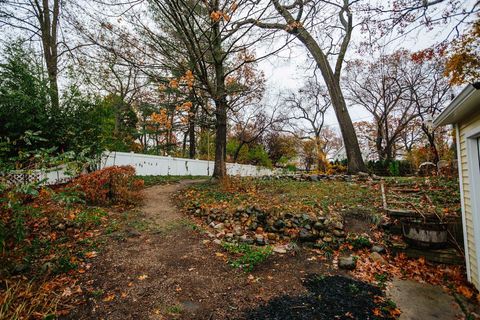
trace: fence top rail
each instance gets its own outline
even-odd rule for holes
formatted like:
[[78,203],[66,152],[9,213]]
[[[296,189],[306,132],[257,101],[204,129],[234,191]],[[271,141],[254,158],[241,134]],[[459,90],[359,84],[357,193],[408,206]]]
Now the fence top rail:
[[[131,152],[118,152],[113,151],[104,153],[104,157],[107,158],[112,157],[116,157],[116,155],[130,157],[136,157],[150,159],[163,160],[183,162],[189,161],[193,161],[199,163],[211,164],[215,161],[211,160],[203,160],[197,159],[181,158],[169,156],[151,155],[147,154],[143,154]],[[226,165],[229,166],[239,166],[245,168],[255,168],[259,170],[263,169],[272,170],[266,167],[245,164],[233,163],[227,162]]]

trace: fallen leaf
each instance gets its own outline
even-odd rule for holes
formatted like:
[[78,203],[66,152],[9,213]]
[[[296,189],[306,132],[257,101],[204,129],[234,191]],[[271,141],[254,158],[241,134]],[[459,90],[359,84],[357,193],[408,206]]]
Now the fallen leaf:
[[372,310],[374,311],[373,312],[375,316],[381,317],[382,315],[382,313],[380,309],[376,308]]
[[144,280],[148,278],[148,275],[144,274],[145,275],[141,275],[137,278],[140,280]]
[[103,299],[104,302],[109,302],[114,300],[115,298],[115,294],[112,293],[108,295],[104,298]]
[[68,297],[72,295],[72,291],[70,287],[66,287],[68,288],[65,288],[62,294],[63,297]]
[[91,259],[89,258],[93,258],[97,256],[97,252],[93,251],[89,252],[86,252],[84,255],[85,257]]
[[468,299],[472,298],[473,294],[472,290],[465,286],[458,286],[457,288],[457,292],[461,294],[467,298]]

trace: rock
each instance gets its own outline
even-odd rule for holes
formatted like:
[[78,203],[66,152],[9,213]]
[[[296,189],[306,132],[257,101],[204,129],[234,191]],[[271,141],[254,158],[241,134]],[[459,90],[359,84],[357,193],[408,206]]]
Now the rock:
[[215,225],[214,224],[214,229],[218,229],[216,230],[220,229],[223,229],[224,227],[224,223],[219,223]]
[[332,230],[334,231],[332,232],[334,236],[343,238],[344,236],[345,238],[345,233],[344,231],[335,229],[336,230]]
[[322,224],[326,221],[326,217],[322,216],[318,216],[320,217],[317,217],[318,222],[322,223]]
[[243,233],[243,231],[241,227],[239,226],[238,226],[234,228],[234,234],[238,236],[241,236]]
[[286,254],[287,252],[286,248],[284,247],[286,246],[276,246],[273,248],[273,252],[280,254]]
[[386,260],[378,253],[376,252],[372,252],[369,256],[369,258],[373,261],[383,265],[387,264]]
[[225,236],[226,239],[232,239],[234,236],[234,234],[232,233],[226,233]]
[[127,236],[130,237],[140,237],[141,235],[141,234],[138,230],[132,229],[127,231]]
[[75,226],[75,222],[72,220],[65,220],[65,224],[67,228],[70,228]]
[[256,235],[255,238],[256,244],[262,246],[266,244],[265,240],[263,236],[264,235]]
[[56,230],[61,231],[65,230],[66,228],[66,227],[63,223],[59,223],[56,227]]
[[265,223],[267,218],[267,215],[266,214],[262,212],[258,212],[257,215],[257,220],[262,223]]
[[210,227],[214,228],[215,226],[216,225],[214,221],[211,221],[209,224]]
[[268,239],[271,240],[275,240],[277,239],[277,235],[274,233],[268,233],[267,236]]
[[313,225],[314,229],[321,230],[323,230],[325,226],[324,225],[322,222],[318,221]]
[[317,236],[315,235],[311,232],[306,229],[302,228],[299,233],[299,240],[305,242],[313,241],[317,239]]
[[376,245],[372,247],[371,250],[373,252],[379,253],[380,254],[385,252],[386,250],[383,246],[377,245]]
[[312,219],[311,218],[308,214],[305,213],[301,215],[301,219],[306,222],[308,222]]
[[371,176],[373,180],[381,180],[381,177],[378,176],[374,174],[371,175],[373,176]]
[[331,243],[333,240],[333,238],[329,236],[324,236],[322,240],[327,243]]
[[277,220],[276,220],[273,226],[278,229],[281,229],[285,227],[285,222],[283,220],[279,219]]
[[210,240],[206,239],[201,242],[206,245],[207,244],[211,242]]
[[353,256],[350,256],[346,257],[340,257],[338,261],[338,266],[340,269],[351,270],[355,269],[356,265],[356,261]]
[[335,229],[339,230],[343,230],[344,228],[344,227],[343,223],[338,221],[339,222],[335,222],[334,227]]
[[213,239],[213,243],[218,244],[216,245],[221,245],[222,243],[223,242],[219,239],[215,239],[214,241]]
[[252,245],[253,243],[254,245],[254,239],[253,239],[250,237],[246,235],[243,235],[240,237],[240,241],[244,243]]
[[367,177],[370,175],[368,173],[362,172],[358,172],[357,175],[363,177]]
[[194,214],[197,216],[200,216],[201,214],[201,210],[200,209],[196,209]]
[[225,236],[225,232],[223,231],[219,232],[214,236],[217,238],[223,238]]
[[241,213],[245,211],[245,207],[241,206],[239,206],[236,208],[236,212]]
[[215,238],[215,234],[211,233],[207,233],[208,237],[213,238]]

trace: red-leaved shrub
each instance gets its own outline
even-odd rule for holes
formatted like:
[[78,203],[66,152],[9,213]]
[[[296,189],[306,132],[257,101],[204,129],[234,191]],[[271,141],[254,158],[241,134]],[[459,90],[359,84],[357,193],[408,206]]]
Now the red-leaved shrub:
[[99,205],[120,204],[133,204],[141,200],[140,190],[143,186],[144,180],[135,178],[135,169],[131,166],[112,166],[90,173],[81,175],[72,181],[71,185],[77,188],[84,193],[84,197],[87,203]]

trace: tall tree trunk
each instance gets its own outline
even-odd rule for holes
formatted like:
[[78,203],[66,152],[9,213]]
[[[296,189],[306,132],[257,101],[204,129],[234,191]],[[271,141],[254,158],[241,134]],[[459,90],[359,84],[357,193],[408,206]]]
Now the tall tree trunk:
[[347,109],[346,104],[340,85],[339,78],[335,76],[327,58],[313,37],[303,28],[299,28],[298,33],[296,33],[297,38],[304,44],[314,59],[321,72],[327,86],[332,103],[342,135],[347,156],[349,173],[356,173],[360,171],[366,171],[366,167],[363,161],[361,152],[355,130],[351,118]]
[[[224,53],[222,47],[222,39],[219,21],[213,23],[212,27],[213,35],[213,39],[212,43],[213,49],[213,56],[215,72],[215,98],[214,98],[216,109],[216,127],[215,150],[215,156],[213,177],[220,179],[226,178],[226,157],[227,123],[227,105],[225,84]],[[219,11],[219,0],[214,1],[214,10]]]
[[422,129],[426,136],[429,144],[430,150],[432,153],[433,157],[433,161],[436,165],[440,160],[438,150],[435,141],[435,133],[434,131],[430,131],[428,127],[424,124],[422,124]]
[[195,126],[195,117],[196,109],[193,113],[193,114],[189,119],[189,157],[190,159],[194,159],[196,155],[196,145]]
[[214,166],[213,177],[220,179],[226,178],[226,147],[227,125],[227,102],[225,98],[221,99],[215,100],[216,108],[216,126],[215,149],[215,157]]
[[37,11],[36,16],[39,22],[41,33],[41,38],[44,56],[49,82],[49,94],[53,110],[56,112],[59,108],[58,71],[58,46],[57,39],[60,8],[60,0],[53,0],[53,8],[50,10],[50,5],[48,0],[42,0],[42,6],[37,1],[35,6]]
[[315,138],[316,147],[317,151],[317,170],[320,171],[325,172],[326,170],[326,158],[323,152],[322,147],[322,143],[320,137],[321,136],[316,135]]

